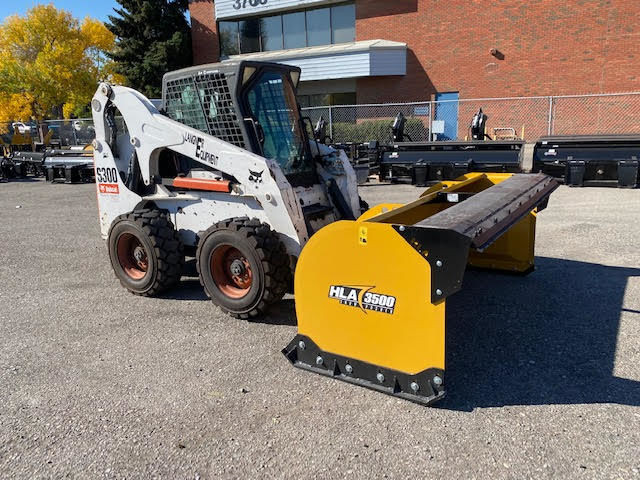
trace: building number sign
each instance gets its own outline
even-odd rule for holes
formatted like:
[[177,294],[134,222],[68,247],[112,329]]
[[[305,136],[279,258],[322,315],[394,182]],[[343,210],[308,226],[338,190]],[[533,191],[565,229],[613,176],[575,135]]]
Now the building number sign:
[[233,6],[234,9],[237,10],[244,9],[248,7],[255,7],[259,5],[266,5],[268,1],[269,0],[235,0]]

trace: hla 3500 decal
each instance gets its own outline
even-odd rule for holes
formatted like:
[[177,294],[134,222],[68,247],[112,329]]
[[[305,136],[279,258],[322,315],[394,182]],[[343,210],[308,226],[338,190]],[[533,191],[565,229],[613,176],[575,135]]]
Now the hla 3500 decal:
[[390,314],[394,313],[396,301],[396,297],[369,291],[375,287],[371,286],[359,286],[337,285],[331,285],[329,288],[329,297],[337,300],[343,305],[357,307],[363,310],[368,310]]

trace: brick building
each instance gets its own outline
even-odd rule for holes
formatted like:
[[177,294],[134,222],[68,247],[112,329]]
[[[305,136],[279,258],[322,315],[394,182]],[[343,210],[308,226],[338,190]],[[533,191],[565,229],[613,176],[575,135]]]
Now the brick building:
[[551,95],[640,91],[640,0],[356,0],[349,1],[303,0],[190,0],[195,63],[200,64],[231,58],[253,58],[300,65],[303,70],[300,92],[302,105],[362,103],[440,99]]

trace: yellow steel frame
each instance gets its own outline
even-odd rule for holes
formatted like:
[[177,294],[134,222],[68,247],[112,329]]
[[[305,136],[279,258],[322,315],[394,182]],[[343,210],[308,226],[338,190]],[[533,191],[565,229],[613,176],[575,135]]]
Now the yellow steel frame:
[[[295,291],[298,333],[311,339],[324,351],[414,375],[429,368],[444,369],[445,300],[433,301],[431,293],[431,268],[429,251],[419,251],[398,233],[398,225],[412,225],[453,205],[445,202],[432,203],[440,193],[476,193],[509,178],[511,174],[471,173],[453,181],[442,182],[428,189],[416,201],[406,204],[381,204],[372,208],[355,221],[339,221],[325,227],[315,234],[305,246],[296,266]],[[533,266],[533,250],[536,214],[532,212],[500,237],[496,242],[482,252],[470,252],[468,263],[473,266],[525,272]],[[364,308],[364,297],[368,292],[395,298],[392,313]],[[357,291],[357,297],[343,302],[331,295],[332,288],[346,287]],[[459,252],[465,259],[469,252]]]

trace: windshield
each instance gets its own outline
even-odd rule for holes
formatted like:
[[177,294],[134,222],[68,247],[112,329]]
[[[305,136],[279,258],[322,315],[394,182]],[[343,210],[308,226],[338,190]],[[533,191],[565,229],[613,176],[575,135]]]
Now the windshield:
[[285,175],[289,175],[309,171],[312,167],[308,159],[304,142],[304,135],[301,129],[300,116],[293,87],[283,72],[265,71],[260,74],[258,79],[248,91],[247,99],[254,118],[262,128],[264,134],[263,151],[266,158],[275,159],[279,164]]

